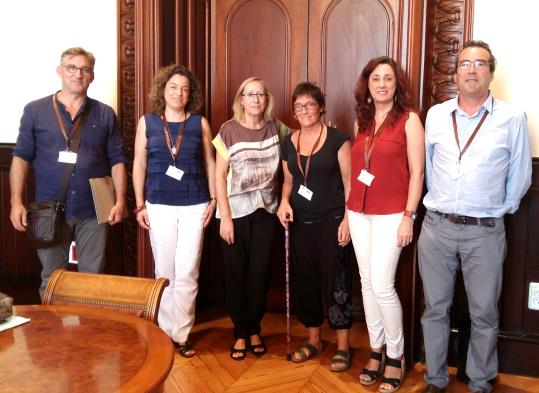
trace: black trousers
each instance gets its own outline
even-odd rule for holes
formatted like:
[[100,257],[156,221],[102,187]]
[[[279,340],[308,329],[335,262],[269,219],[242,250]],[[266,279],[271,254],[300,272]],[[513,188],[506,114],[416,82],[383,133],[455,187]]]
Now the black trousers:
[[276,220],[275,214],[268,213],[265,209],[259,209],[249,215],[241,218],[233,219],[235,244],[229,245],[221,239],[225,267],[226,297],[226,307],[234,325],[234,338],[246,338],[254,334],[261,334],[261,321],[266,310],[266,303],[271,275],[271,259]]
[[353,251],[351,243],[344,247],[338,246],[337,233],[341,219],[308,224],[297,222],[291,224],[292,279],[293,299],[298,318],[307,327],[320,327],[324,319],[324,301],[327,309],[329,327],[333,329],[346,329],[351,327],[353,322],[351,298],[351,284],[352,280],[351,257]]

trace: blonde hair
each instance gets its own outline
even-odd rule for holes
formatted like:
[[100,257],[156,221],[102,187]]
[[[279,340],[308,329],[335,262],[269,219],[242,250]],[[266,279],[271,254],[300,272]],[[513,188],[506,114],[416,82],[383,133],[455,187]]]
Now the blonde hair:
[[257,77],[249,77],[242,82],[237,91],[235,95],[234,100],[232,107],[233,113],[233,119],[239,122],[243,121],[245,117],[243,105],[241,104],[242,96],[247,85],[252,82],[258,82],[262,85],[267,98],[266,99],[266,104],[264,112],[263,117],[265,121],[269,121],[273,119],[273,113],[274,100],[272,95],[267,88],[265,82],[261,79]]

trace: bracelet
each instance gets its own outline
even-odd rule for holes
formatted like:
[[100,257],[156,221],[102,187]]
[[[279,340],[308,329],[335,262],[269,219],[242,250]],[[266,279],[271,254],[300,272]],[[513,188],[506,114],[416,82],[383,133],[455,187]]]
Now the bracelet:
[[147,209],[146,208],[145,204],[144,204],[140,206],[135,208],[134,210],[133,208],[133,212],[136,216],[140,211]]
[[217,201],[217,198],[213,196],[214,197],[210,197],[210,202],[215,201]]

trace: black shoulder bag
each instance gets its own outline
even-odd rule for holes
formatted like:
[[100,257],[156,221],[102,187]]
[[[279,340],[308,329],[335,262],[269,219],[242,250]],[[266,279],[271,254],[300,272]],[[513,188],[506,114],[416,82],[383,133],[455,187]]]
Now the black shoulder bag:
[[[71,175],[75,165],[76,164],[64,163],[64,173],[59,196],[57,201],[36,201],[29,204],[27,214],[27,232],[29,244],[36,249],[47,248],[55,245],[60,242],[60,225],[64,217],[66,195]],[[88,97],[86,100],[86,106],[78,121],[76,121],[71,133],[73,139],[69,139],[59,113],[56,101],[56,93],[53,97],[53,103],[57,120],[71,152],[77,153],[86,121],[92,106],[92,102]]]

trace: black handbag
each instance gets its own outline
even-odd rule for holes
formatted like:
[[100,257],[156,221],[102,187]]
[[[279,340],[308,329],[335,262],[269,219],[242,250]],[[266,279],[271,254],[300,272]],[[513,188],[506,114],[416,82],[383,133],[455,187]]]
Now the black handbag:
[[[75,164],[69,164],[65,163],[64,172],[60,191],[58,201],[37,201],[29,204],[27,211],[27,233],[29,245],[37,249],[51,247],[59,243],[61,239],[60,232],[61,224],[64,219],[65,203],[66,195],[70,178]],[[53,103],[58,123],[65,137],[71,152],[77,152],[86,121],[91,108],[91,100],[87,99],[85,110],[81,115],[80,119],[73,128],[71,134],[74,139],[67,139],[67,135],[58,110],[56,100],[56,93],[53,97]]]

